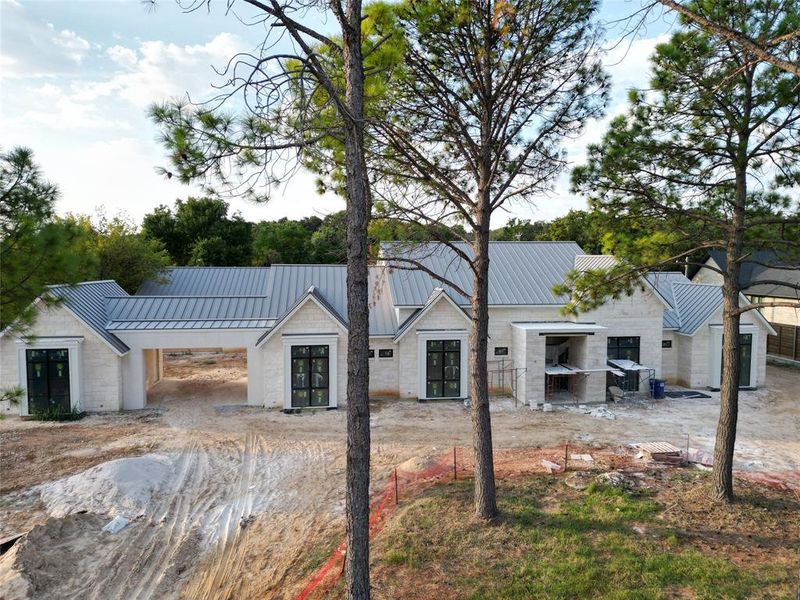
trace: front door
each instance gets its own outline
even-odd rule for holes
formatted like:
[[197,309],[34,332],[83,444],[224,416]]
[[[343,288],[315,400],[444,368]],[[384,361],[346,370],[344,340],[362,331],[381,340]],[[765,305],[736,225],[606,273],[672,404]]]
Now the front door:
[[[740,349],[739,362],[740,368],[739,387],[745,388],[751,386],[752,343],[753,334],[740,334]],[[723,373],[724,365],[722,359],[722,355],[720,355],[721,366],[720,370],[721,378]]]
[[28,408],[29,413],[33,414],[44,411],[53,410],[63,413],[69,413],[71,409],[70,399],[69,356],[67,349],[48,349],[36,350],[28,349],[26,353]]
[[426,346],[426,397],[431,398],[461,398],[461,351],[460,340],[428,340]]
[[291,404],[292,408],[313,407],[329,407],[329,345],[304,345],[291,347]]

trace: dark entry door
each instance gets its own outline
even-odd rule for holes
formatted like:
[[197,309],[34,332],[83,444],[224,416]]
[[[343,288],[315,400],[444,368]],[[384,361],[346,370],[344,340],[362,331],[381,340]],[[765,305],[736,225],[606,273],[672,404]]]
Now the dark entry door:
[[460,340],[428,340],[426,347],[426,393],[428,398],[461,398],[461,374],[460,370],[461,362],[461,353]]
[[329,390],[329,345],[306,345],[304,346],[291,346],[291,406],[296,408],[309,407],[328,407],[330,395]]
[[26,350],[28,401],[28,411],[32,413],[48,410],[57,410],[63,413],[69,413],[71,409],[70,402],[69,358],[67,349],[51,349],[47,350]]
[[[740,368],[739,387],[750,387],[751,383],[752,342],[753,334],[740,334],[740,351],[739,360]],[[720,373],[722,374],[724,367],[721,354],[720,358],[721,364]]]

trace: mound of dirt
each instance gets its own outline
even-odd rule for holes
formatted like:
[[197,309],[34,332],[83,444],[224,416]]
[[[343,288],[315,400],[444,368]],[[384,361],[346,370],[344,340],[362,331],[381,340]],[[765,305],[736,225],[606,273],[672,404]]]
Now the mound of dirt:
[[87,582],[86,574],[91,572],[92,562],[105,545],[113,545],[116,541],[115,537],[99,534],[106,518],[97,515],[87,514],[73,514],[60,518],[49,519],[44,523],[36,526],[21,539],[0,561],[0,572],[4,581],[13,585],[0,587],[2,598],[71,598],[85,597]]
[[36,487],[49,514],[54,517],[62,517],[66,515],[84,511],[97,514],[114,516],[122,515],[131,520],[143,514],[150,500],[165,482],[174,462],[174,458],[169,455],[152,453],[141,456],[117,459],[103,463],[75,475]]

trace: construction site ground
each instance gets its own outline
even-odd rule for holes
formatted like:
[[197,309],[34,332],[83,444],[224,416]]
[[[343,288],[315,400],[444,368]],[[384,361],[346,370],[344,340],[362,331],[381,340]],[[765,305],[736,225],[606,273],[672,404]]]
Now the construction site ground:
[[[80,421],[59,423],[24,421],[13,417],[0,421],[0,538],[26,534],[0,558],[0,598],[295,598],[305,587],[342,538],[344,518],[345,411],[308,411],[293,415],[246,405],[246,370],[243,355],[205,353],[167,357],[165,378],[152,389],[144,411],[90,415]],[[493,437],[500,475],[540,465],[542,458],[556,461],[566,441],[575,452],[634,460],[623,449],[636,442],[667,441],[682,449],[688,444],[693,453],[711,454],[718,412],[718,393],[707,399],[676,399],[608,406],[610,413],[594,415],[573,410],[533,411],[506,397],[492,401]],[[402,474],[423,470],[431,457],[450,456],[456,447],[457,463],[468,472],[472,431],[468,411],[457,402],[420,403],[410,400],[382,400],[372,403],[372,488],[377,496],[391,484],[395,466]],[[741,474],[800,490],[800,369],[769,366],[767,388],[741,394],[735,468]],[[118,514],[130,522],[116,534],[101,531]]]

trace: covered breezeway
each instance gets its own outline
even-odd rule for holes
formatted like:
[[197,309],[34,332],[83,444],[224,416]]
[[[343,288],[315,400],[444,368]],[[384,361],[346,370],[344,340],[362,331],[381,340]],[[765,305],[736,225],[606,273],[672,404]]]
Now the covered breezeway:
[[[263,330],[251,329],[193,329],[188,331],[158,330],[114,331],[116,335],[131,349],[122,362],[123,401],[125,410],[140,409],[158,402],[166,387],[193,389],[191,382],[227,379],[234,397],[229,403],[263,406],[263,369],[262,352],[255,347],[258,337],[263,334]],[[220,363],[231,362],[228,370],[232,371],[220,378]],[[180,356],[195,358],[182,367],[180,363]],[[246,376],[246,380],[235,376],[237,370]],[[239,358],[235,360],[230,355],[234,354]],[[218,353],[214,350],[229,350]]]
[[147,407],[173,408],[186,402],[212,406],[239,406],[247,404],[247,354],[245,348],[206,348],[192,349],[183,348],[179,349],[145,350],[147,378]]

